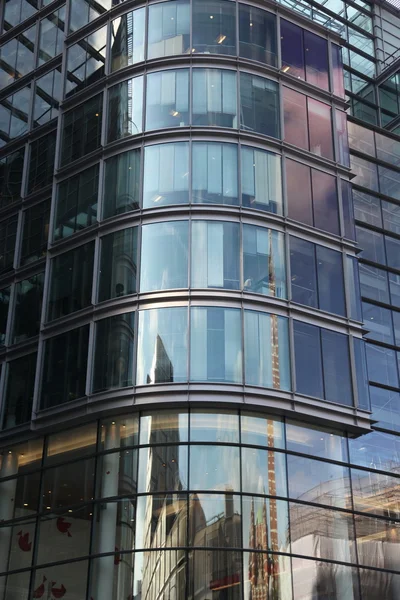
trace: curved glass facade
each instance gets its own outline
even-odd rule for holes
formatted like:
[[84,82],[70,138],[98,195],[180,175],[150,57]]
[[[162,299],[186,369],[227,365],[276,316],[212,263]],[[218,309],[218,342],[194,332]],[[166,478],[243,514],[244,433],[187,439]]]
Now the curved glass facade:
[[399,275],[398,162],[394,140],[350,121],[348,144],[347,111],[363,78],[374,76],[372,11],[367,3],[307,4],[266,2],[258,6],[234,0],[93,1],[8,0],[0,8],[0,285],[0,600],[328,600],[375,600],[378,595],[395,600],[400,590],[398,478],[400,461],[396,406],[399,402],[400,302],[396,284]]

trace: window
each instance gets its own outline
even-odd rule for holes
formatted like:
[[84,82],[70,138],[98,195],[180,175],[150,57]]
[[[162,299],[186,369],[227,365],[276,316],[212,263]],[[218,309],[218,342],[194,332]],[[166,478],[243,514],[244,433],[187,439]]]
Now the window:
[[155,309],[139,311],[138,347],[137,370],[137,385],[173,382],[187,382],[187,307],[176,307],[171,308]]
[[96,324],[96,334],[93,383],[92,387],[94,392],[108,389],[126,387],[132,385],[133,352],[134,328],[134,319],[135,313],[128,313],[100,320]]
[[146,113],[146,130],[159,129],[170,127],[177,127],[184,126],[189,124],[189,69],[179,69],[147,74]]
[[110,88],[108,98],[108,142],[139,133],[142,131],[142,114],[143,92],[143,77],[141,76],[123,82]]
[[89,327],[88,325],[49,339],[45,342],[44,365],[42,379],[41,408],[45,409],[63,404],[81,397],[85,395],[89,328]]
[[0,274],[2,274],[12,270],[13,266],[18,220],[18,215],[14,215],[0,222]]
[[286,289],[286,276],[285,261],[284,238],[283,234],[269,229],[243,224],[243,290],[250,291],[280,298],[286,298],[287,294]]
[[192,221],[191,253],[191,288],[217,288],[240,289],[239,264],[239,224],[219,221]]
[[34,68],[34,57],[36,33],[36,24],[25,30],[12,39],[0,47],[0,88],[2,89],[13,82],[18,80],[23,76],[31,72]]
[[147,58],[150,59],[165,56],[180,54],[186,54],[190,48],[190,6],[189,2],[181,1],[170,1],[166,3],[156,3],[148,7],[148,33]]
[[330,232],[339,235],[339,218],[336,177],[296,162],[286,158],[287,195],[288,205],[288,216],[299,221]]
[[105,58],[106,46],[107,26],[97,30],[77,43],[72,45],[68,48],[67,55],[66,77],[69,84],[66,91],[66,98],[82,90],[86,87],[96,82],[104,76],[105,72]]
[[143,60],[144,58],[145,17],[145,8],[141,8],[128,13],[112,21],[111,32],[111,71],[115,71],[126,66],[134,64]]
[[105,173],[103,203],[103,219],[127,212],[139,209],[139,189],[140,173],[141,153],[141,149],[135,149],[115,156],[105,161]]
[[44,187],[51,184],[53,180],[54,165],[56,141],[56,132],[53,132],[31,143],[30,148],[29,163],[28,186],[28,193],[40,190]]
[[333,93],[338,96],[343,98],[345,94],[343,75],[343,65],[341,47],[335,44],[331,43],[332,74],[333,89]]
[[[333,145],[331,108],[327,105],[311,98],[307,98],[309,138],[309,151],[330,160],[334,160]],[[347,159],[344,155],[346,151],[345,145],[346,137],[346,131],[339,137],[342,142],[341,150],[343,154],[343,160]]]
[[239,55],[246,58],[259,61],[273,66],[277,66],[277,46],[276,19],[275,15],[255,7],[239,4]]
[[101,238],[101,251],[98,299],[100,302],[111,298],[120,297],[131,294],[136,293],[137,269],[137,226],[112,233]]
[[335,109],[335,123],[337,140],[338,144],[337,153],[338,162],[342,164],[347,167],[350,167],[350,163],[349,146],[347,130],[347,115],[343,112]]
[[355,175],[351,183],[365,187],[369,189],[369,190],[379,192],[378,178],[377,165],[371,162],[360,158],[353,155],[351,155],[351,169]]
[[368,332],[365,336],[367,339],[394,345],[394,336],[391,310],[372,304],[363,301],[362,308],[364,325]]
[[396,359],[396,351],[369,343],[366,343],[366,349],[368,376],[369,380],[379,384],[387,385],[393,387],[399,387],[399,380]]
[[11,288],[7,287],[0,290],[0,346],[5,345],[6,335],[7,323],[9,308],[10,296]]
[[[69,34],[79,29],[103,14],[111,8],[112,0],[97,0],[94,5],[90,0],[74,0],[70,7],[70,11]],[[50,0],[46,0],[47,3]]]
[[39,41],[38,60],[38,66],[39,66],[50,60],[62,52],[64,41],[65,9],[65,5],[58,10],[40,21]]
[[198,142],[192,144],[192,203],[219,204],[232,204],[236,205],[239,203],[238,194],[238,155],[237,146],[233,144]]
[[266,211],[278,214],[282,214],[283,210],[282,203],[281,157],[273,153],[244,146],[242,146],[241,151],[242,204],[247,207]]
[[228,0],[193,0],[192,13],[193,32],[192,51],[198,53],[236,55],[236,5]]
[[[32,127],[38,127],[57,117],[58,115],[59,102],[61,101],[63,84],[62,81],[61,68],[59,67],[42,76],[36,80],[35,85],[33,113],[33,118]],[[68,79],[66,83],[68,89],[70,85]]]
[[49,229],[50,209],[51,200],[49,199],[28,209],[23,214],[23,224],[22,243],[20,261],[21,266],[39,259],[46,255]]
[[379,176],[379,188],[381,193],[394,198],[400,201],[400,194],[399,190],[400,182],[400,174],[392,169],[386,168],[382,166],[378,166]]
[[24,162],[24,148],[22,148],[13,153],[6,156],[0,160],[0,208],[5,207],[14,202],[20,200],[21,196],[22,173]]
[[347,336],[342,334],[297,321],[294,321],[294,328],[296,379],[296,388],[299,393],[324,398],[332,402],[349,405],[353,405],[353,398],[350,371],[350,360]]
[[280,137],[280,128],[278,84],[270,80],[248,74],[240,73],[240,128],[248,131],[252,131],[278,138]]
[[16,293],[13,334],[12,338],[14,344],[30,338],[39,334],[40,327],[44,280],[44,273],[40,273],[20,282],[16,283]]
[[[8,363],[8,378],[6,390],[5,404],[5,408],[3,420],[3,428],[6,429],[17,426],[23,423],[29,422],[31,418],[36,368],[37,353],[33,353]],[[23,372],[24,376],[20,377]]]
[[39,0],[34,0],[32,3],[27,0],[17,0],[13,2],[11,1],[5,3],[4,18],[4,32],[11,28],[21,23],[26,19],[31,16],[36,12],[39,7]]
[[93,271],[94,249],[94,242],[83,245],[58,256],[51,261],[51,278],[50,291],[48,305],[48,320],[52,320],[82,309],[91,305]]
[[240,310],[217,307],[191,307],[191,342],[190,377],[191,381],[207,381],[240,383],[242,379],[242,351],[241,314]]
[[99,175],[99,166],[95,165],[73,177],[69,178],[58,185],[54,238],[55,240],[68,237],[96,222],[97,210],[98,181]]
[[244,314],[245,356],[245,378],[246,384],[276,389],[291,390],[288,322],[286,318],[275,315],[245,310]]
[[361,257],[365,259],[385,265],[386,261],[384,239],[383,234],[362,228],[363,227],[356,227],[356,232],[357,240],[362,251]]
[[149,224],[142,227],[142,238],[140,284],[140,292],[146,292],[175,288],[188,288],[188,221],[171,221],[162,223]]
[[102,94],[99,94],[75,108],[66,113],[64,117],[63,124],[61,144],[61,165],[63,166],[84,156],[89,153],[94,151],[100,147],[101,141],[102,107]]
[[31,95],[31,86],[27,86],[18,91],[0,102],[0,148],[12,140],[28,132]]
[[344,237],[354,241],[356,239],[354,218],[353,195],[353,189],[349,181],[341,179],[340,182],[341,194],[343,217],[343,229]]
[[174,204],[189,204],[189,147],[188,143],[182,142],[177,143],[159,144],[151,146],[147,146],[144,151],[144,172],[143,195],[143,208],[156,208],[160,206]]
[[237,128],[237,109],[236,72],[227,70],[209,69],[194,69],[193,74],[193,112],[192,125],[214,126]]

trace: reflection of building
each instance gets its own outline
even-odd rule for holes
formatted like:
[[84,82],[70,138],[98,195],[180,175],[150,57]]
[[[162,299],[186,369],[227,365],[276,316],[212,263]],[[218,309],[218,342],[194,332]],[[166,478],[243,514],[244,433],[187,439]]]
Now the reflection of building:
[[161,336],[157,334],[153,357],[153,361],[150,372],[147,376],[147,383],[169,382],[173,382],[173,365],[169,358],[163,342]]

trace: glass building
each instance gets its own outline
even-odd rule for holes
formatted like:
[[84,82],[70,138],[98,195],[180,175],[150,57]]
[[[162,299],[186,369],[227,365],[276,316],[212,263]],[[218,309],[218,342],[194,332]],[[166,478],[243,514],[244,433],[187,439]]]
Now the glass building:
[[0,14],[0,600],[399,600],[400,590],[400,14],[395,2],[352,0],[147,0],[2,0]]

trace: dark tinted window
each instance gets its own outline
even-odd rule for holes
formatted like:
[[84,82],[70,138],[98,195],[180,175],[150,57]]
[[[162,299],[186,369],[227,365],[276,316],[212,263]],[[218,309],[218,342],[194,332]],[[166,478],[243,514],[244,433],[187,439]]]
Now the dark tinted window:
[[9,271],[13,268],[14,253],[18,220],[18,215],[15,215],[5,220],[0,223],[0,274]]
[[292,299],[296,302],[314,307],[318,306],[317,280],[316,269],[315,246],[313,243],[296,237],[290,236],[290,259],[291,281]]
[[54,167],[56,136],[56,132],[53,132],[43,137],[42,137],[35,141],[30,146],[30,156],[28,182],[28,193],[40,190],[47,185],[52,183]]
[[320,331],[318,327],[299,322],[294,320],[294,335],[295,357],[296,379],[296,390],[301,393],[312,396],[323,398],[324,394],[320,335]]
[[275,15],[260,9],[253,6],[247,6],[243,4],[239,4],[239,55],[249,59],[256,60],[274,66],[277,64],[277,48],[276,19]]
[[348,337],[342,334],[330,331],[326,329],[321,329],[321,334],[325,391],[325,398],[330,401],[342,404],[353,405],[353,399],[350,366],[350,360],[348,342]]
[[109,159],[105,163],[105,172],[103,202],[103,219],[113,216],[138,209],[139,205],[140,160],[142,150],[138,149],[123,153]]
[[[145,29],[146,9],[141,8],[123,15],[112,21],[111,32],[111,70],[115,71],[126,66],[134,64],[143,60],[144,56]],[[151,30],[151,26],[149,26],[149,34]]]
[[107,138],[109,142],[125,137],[137,134],[142,131],[142,114],[143,92],[143,77],[141,76],[123,82],[114,86],[109,89],[108,102],[108,113]]
[[0,346],[5,344],[5,342],[8,314],[10,298],[10,294],[11,288],[7,287],[0,290]]
[[134,227],[115,232],[101,238],[101,253],[100,268],[99,293],[98,300],[102,301],[110,298],[119,297],[136,292],[137,270],[137,227]]
[[13,337],[13,342],[16,343],[39,334],[41,314],[44,279],[44,273],[40,273],[16,284],[16,292]]
[[236,144],[197,142],[192,143],[192,203],[225,204],[238,204],[238,150]]
[[33,399],[37,354],[34,353],[8,363],[8,378],[6,391],[5,408],[3,423],[3,428],[8,428],[16,426],[31,420],[32,405]]
[[232,55],[236,55],[236,7],[234,3],[226,0],[193,0],[192,7],[193,41],[192,40],[193,52]]
[[100,147],[101,137],[102,111],[102,93],[73,109],[65,114],[63,124],[61,150],[61,164],[64,165],[76,160]]
[[51,276],[50,293],[48,305],[48,319],[52,320],[71,313],[90,305],[91,301],[93,270],[94,242],[91,242],[58,256],[52,260],[51,269]]
[[45,343],[45,351],[42,381],[41,408],[45,409],[62,404],[83,396],[85,392],[88,345],[89,326],[85,326],[49,339]]
[[309,140],[310,145],[309,150],[318,155],[333,160],[334,156],[333,149],[332,124],[331,107],[312,98],[307,98],[308,114]]
[[24,148],[23,148],[1,159],[0,160],[0,207],[4,207],[11,203],[20,199],[21,195],[22,174],[24,161]]
[[24,218],[20,264],[23,265],[41,258],[46,254],[48,236],[49,230],[50,208],[51,201],[49,199],[28,209],[24,213]]
[[143,208],[149,208],[158,207],[171,204],[188,204],[189,200],[189,144],[184,142],[177,143],[159,144],[146,147],[144,151]]
[[69,84],[66,95],[67,97],[75,93],[96,82],[104,76],[105,68],[105,56],[106,46],[107,28],[103,27],[69,47],[67,53],[67,77]]
[[252,131],[271,136],[276,138],[280,137],[280,126],[278,86],[276,82],[249,74],[241,73],[240,76],[240,127],[248,131]]

